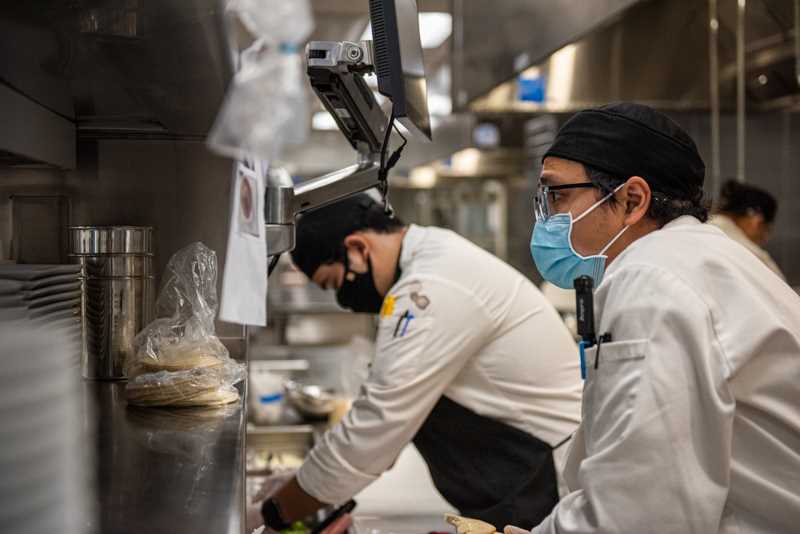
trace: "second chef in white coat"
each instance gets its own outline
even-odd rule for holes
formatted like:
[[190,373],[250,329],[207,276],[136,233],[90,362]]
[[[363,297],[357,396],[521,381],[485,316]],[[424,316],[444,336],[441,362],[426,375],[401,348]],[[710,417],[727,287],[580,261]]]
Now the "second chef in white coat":
[[598,284],[595,300],[597,334],[610,337],[587,352],[587,377],[583,401],[583,420],[574,439],[565,475],[571,492],[560,501],[550,516],[533,530],[534,534],[613,533],[757,533],[768,534],[796,532],[800,523],[800,298],[755,256],[704,221],[708,213],[703,198],[704,165],[691,138],[674,122],[644,105],[617,104],[578,113],[564,125],[544,160],[531,253],[544,277],[560,286],[569,286],[578,275],[591,275]]

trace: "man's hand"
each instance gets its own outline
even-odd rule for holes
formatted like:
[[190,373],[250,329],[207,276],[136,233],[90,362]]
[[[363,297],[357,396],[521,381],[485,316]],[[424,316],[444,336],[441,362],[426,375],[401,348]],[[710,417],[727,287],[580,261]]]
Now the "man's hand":
[[261,487],[258,491],[247,504],[246,511],[246,523],[247,533],[251,532],[264,524],[264,521],[261,510],[263,502],[271,497],[295,476],[295,469],[284,472],[267,477]]
[[296,476],[293,476],[276,492],[271,497],[276,503],[283,521],[290,524],[295,521],[300,520],[314,513],[318,510],[327,505],[307,493],[302,489],[297,481]]

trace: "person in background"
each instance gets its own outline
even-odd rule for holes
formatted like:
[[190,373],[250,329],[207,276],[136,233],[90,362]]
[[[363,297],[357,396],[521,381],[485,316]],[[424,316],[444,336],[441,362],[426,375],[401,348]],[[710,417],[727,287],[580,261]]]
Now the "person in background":
[[378,315],[376,354],[369,375],[349,413],[320,439],[294,478],[263,503],[264,524],[277,531],[327,505],[343,504],[388,470],[405,447],[413,441],[427,465],[435,485],[444,498],[464,515],[499,524],[518,522],[531,528],[549,514],[559,497],[557,472],[568,441],[579,422],[581,389],[577,347],[554,309],[531,282],[499,259],[449,230],[405,224],[365,193],[304,215],[297,223],[297,245],[292,255],[295,264],[322,288],[334,290],[340,305],[353,311]]
[[743,184],[733,180],[728,180],[722,187],[716,214],[712,216],[710,223],[718,227],[728,236],[742,245],[754,254],[771,270],[783,279],[784,277],[777,264],[764,248],[771,234],[777,210],[777,202],[773,195],[763,189],[747,184]]
[[549,517],[533,529],[533,534],[648,533],[704,534],[721,533],[797,533],[800,506],[800,297],[753,255],[705,221],[709,215],[703,188],[705,166],[691,137],[673,121],[647,106],[622,103],[581,111],[565,122],[545,156],[535,205],[536,221],[531,242],[532,256],[543,277],[561,287],[571,287],[576,277],[591,276],[595,283],[596,343],[585,351],[587,374],[583,396],[583,419],[573,439],[565,471],[570,493],[562,498]]

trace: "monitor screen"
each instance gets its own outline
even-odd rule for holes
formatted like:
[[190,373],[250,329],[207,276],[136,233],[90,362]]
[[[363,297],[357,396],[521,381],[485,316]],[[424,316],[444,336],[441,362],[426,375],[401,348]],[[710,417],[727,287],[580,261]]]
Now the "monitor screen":
[[419,27],[419,16],[416,0],[370,0],[370,16],[372,26],[376,68],[380,93],[392,100],[394,115],[410,131],[431,139],[431,128],[427,102],[427,89]]

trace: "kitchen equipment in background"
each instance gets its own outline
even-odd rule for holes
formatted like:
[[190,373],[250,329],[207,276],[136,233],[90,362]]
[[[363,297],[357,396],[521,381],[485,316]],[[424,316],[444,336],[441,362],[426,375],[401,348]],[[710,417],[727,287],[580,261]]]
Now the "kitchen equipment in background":
[[248,374],[249,382],[248,392],[249,416],[253,423],[260,425],[271,425],[288,422],[289,414],[285,411],[286,406],[284,388],[284,382],[297,373],[307,371],[309,367],[307,360],[255,360],[249,362],[249,370]]
[[63,229],[67,226],[69,219],[69,199],[62,195],[15,195],[10,196],[11,214],[11,258],[18,263],[35,264],[56,264],[65,262],[66,238]]
[[89,503],[93,501],[89,496],[87,480],[92,470],[87,468],[91,461],[82,437],[81,393],[77,374],[73,369],[73,355],[68,348],[67,338],[47,326],[37,326],[30,321],[14,325],[2,321],[0,325],[0,385],[0,484],[0,531],[17,533],[56,532],[66,534],[84,533],[89,519]]
[[138,332],[153,319],[155,292],[153,257],[153,228],[133,226],[77,226],[69,228],[70,261],[80,265],[84,273],[85,304],[83,308],[83,316],[86,327],[86,349],[82,363],[82,373],[85,378],[96,379],[125,379],[124,364],[133,351],[133,339]]
[[336,407],[338,398],[332,389],[323,388],[317,385],[307,385],[289,380],[284,385],[286,395],[293,406],[305,416],[315,418],[326,418]]
[[0,321],[8,322],[14,326],[26,326],[41,327],[62,336],[65,350],[69,353],[72,364],[77,368],[85,351],[85,331],[82,321],[81,267],[77,265],[47,265],[7,264],[0,266]]

